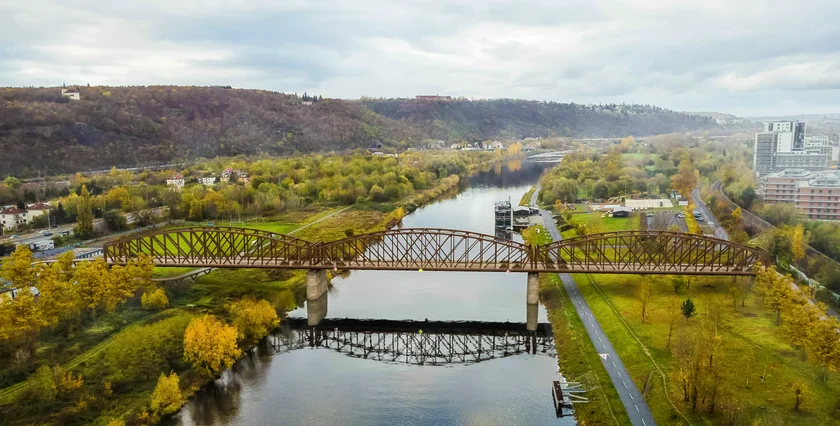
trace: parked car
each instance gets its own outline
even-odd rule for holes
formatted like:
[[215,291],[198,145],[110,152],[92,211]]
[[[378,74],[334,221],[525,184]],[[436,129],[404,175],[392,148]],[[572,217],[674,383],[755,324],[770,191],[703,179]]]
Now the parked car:
[[684,218],[686,217],[685,214],[681,213],[677,213],[677,217],[680,218]]
[[652,213],[648,212],[646,215],[646,217],[652,217],[655,215]]

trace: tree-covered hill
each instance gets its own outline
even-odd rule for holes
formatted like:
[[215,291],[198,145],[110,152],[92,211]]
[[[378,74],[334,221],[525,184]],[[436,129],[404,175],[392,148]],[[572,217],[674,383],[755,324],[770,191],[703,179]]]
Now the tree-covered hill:
[[643,136],[683,131],[703,130],[718,127],[710,118],[696,116],[647,105],[600,105],[590,106],[566,103],[544,102],[508,99],[471,101],[465,100],[433,101],[389,99],[385,100],[366,100],[365,104],[380,115],[413,124],[430,137],[447,140],[455,139],[478,140],[511,137],[541,137],[558,136],[581,137],[623,137],[629,135]]
[[478,141],[487,139],[550,136],[612,137],[707,129],[716,126],[711,120],[654,107],[615,105],[590,107],[578,105],[515,100],[467,101],[370,100],[354,101],[316,98],[255,90],[242,90],[219,87],[189,87],[154,86],[150,87],[79,87],[80,101],[62,97],[60,88],[0,88],[0,177],[7,175],[28,176],[141,165],[159,164],[199,157],[263,154],[284,155],[299,152],[319,152],[365,148],[377,143],[399,148],[422,144],[425,139]]

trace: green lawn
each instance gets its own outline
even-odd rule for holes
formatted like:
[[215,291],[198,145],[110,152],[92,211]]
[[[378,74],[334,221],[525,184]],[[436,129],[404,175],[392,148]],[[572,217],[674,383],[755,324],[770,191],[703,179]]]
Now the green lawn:
[[580,223],[587,224],[594,216],[601,219],[603,223],[603,227],[601,232],[611,232],[625,230],[638,230],[640,224],[639,213],[633,213],[629,218],[616,218],[606,217],[600,218],[603,213],[601,212],[594,212],[590,213],[573,214],[572,218],[572,223]]
[[[671,341],[673,346],[679,335],[699,326],[704,316],[708,316],[711,303],[720,306],[722,355],[718,360],[726,371],[722,379],[724,394],[715,414],[707,414],[707,406],[695,412],[683,402],[682,391],[671,374],[677,361],[666,346],[669,326],[666,319],[669,297],[675,294],[667,280],[654,281],[648,320],[643,325],[637,291],[640,276],[622,275],[592,275],[576,274],[575,278],[581,291],[640,390],[652,370],[655,377],[648,402],[659,424],[680,423],[680,416],[668,401],[662,379],[656,372],[654,361],[665,375],[669,387],[667,393],[676,406],[694,423],[725,423],[729,414],[748,423],[760,418],[762,425],[789,424],[824,425],[838,422],[831,414],[840,399],[840,377],[834,372],[825,385],[821,381],[821,369],[803,361],[799,353],[786,343],[771,314],[766,314],[753,299],[744,307],[734,307],[728,295],[731,278],[692,277],[690,290],[685,288],[677,297],[680,303],[690,295],[697,306],[698,316],[689,320],[679,319]],[[802,410],[798,414],[792,410],[794,399],[788,383],[798,380],[806,382],[810,388]],[[761,376],[766,374],[763,384]]]

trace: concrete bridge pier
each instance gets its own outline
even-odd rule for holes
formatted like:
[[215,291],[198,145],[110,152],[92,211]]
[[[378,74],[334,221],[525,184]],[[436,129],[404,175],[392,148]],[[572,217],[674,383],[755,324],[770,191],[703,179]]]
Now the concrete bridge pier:
[[325,269],[314,269],[307,271],[306,280],[306,290],[307,300],[315,300],[327,293],[328,286],[328,282]]
[[328,281],[325,269],[315,269],[307,271],[306,277],[307,315],[308,326],[316,326],[326,317],[328,304]]
[[328,294],[325,293],[317,299],[313,300],[307,300],[306,304],[307,310],[307,322],[308,326],[317,326],[327,316],[328,308]]
[[529,272],[527,276],[527,295],[526,299],[527,327],[528,332],[537,330],[539,305],[539,273]]
[[527,316],[526,325],[528,331],[536,331],[538,326],[538,320],[539,304],[527,304],[526,308]]

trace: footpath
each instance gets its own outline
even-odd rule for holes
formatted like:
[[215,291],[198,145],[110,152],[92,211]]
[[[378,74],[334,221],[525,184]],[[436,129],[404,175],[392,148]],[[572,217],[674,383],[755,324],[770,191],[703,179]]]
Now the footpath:
[[[558,274],[568,295],[592,342],[598,353],[612,383],[618,393],[632,424],[643,426],[657,425],[643,396],[634,383],[615,350],[591,310],[585,299],[581,294],[574,279],[568,274]],[[545,227],[554,241],[561,241],[562,237],[550,212],[540,209],[540,213],[543,218]],[[530,200],[531,205],[537,206],[537,198],[541,188],[537,186]]]

